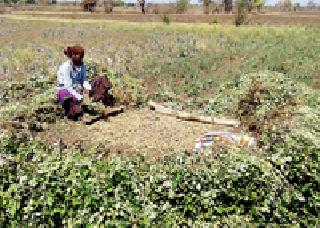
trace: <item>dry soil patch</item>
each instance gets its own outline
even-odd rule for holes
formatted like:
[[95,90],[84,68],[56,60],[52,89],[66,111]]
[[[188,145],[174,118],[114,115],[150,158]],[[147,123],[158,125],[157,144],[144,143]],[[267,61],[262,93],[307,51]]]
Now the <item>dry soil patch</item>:
[[139,152],[144,153],[153,157],[158,157],[162,154],[178,150],[192,150],[194,145],[194,140],[206,131],[217,130],[224,130],[229,128],[195,122],[183,121],[172,117],[159,114],[145,108],[145,109],[127,111],[115,117],[111,117],[105,121],[99,121],[91,125],[86,125],[81,122],[76,122],[64,120],[51,125],[47,131],[38,134],[38,139],[47,142],[53,142],[57,141],[61,138],[64,143],[69,147],[80,144],[84,150],[94,147],[100,144],[105,145],[111,152],[124,153],[132,153]]

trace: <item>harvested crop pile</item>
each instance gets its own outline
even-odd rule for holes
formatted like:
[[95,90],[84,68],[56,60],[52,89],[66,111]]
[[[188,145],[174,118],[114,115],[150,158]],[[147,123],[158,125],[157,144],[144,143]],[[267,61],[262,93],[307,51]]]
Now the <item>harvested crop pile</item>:
[[145,92],[145,88],[143,84],[144,80],[127,75],[116,71],[112,69],[107,69],[101,66],[98,66],[97,62],[92,61],[87,64],[87,72],[89,80],[93,80],[94,76],[99,75],[104,77],[112,83],[112,88],[110,92],[116,99],[116,103],[120,105],[131,106],[138,106],[142,104],[146,99]]
[[295,110],[299,107],[301,93],[298,88],[298,85],[287,79],[282,74],[261,74],[259,75],[249,75],[247,80],[250,80],[250,85],[245,93],[240,96],[238,107],[238,115],[242,124],[243,128],[247,129],[255,134],[259,138],[265,131],[274,135],[272,143],[281,140],[283,133],[287,132],[294,127],[296,113],[292,111]]
[[303,106],[301,85],[290,80],[284,75],[279,73],[267,71],[264,72],[242,75],[239,81],[224,84],[219,91],[219,95],[210,100],[207,108],[216,114],[224,113],[239,119],[243,130],[251,132],[257,138],[261,145],[263,144],[262,136],[267,133],[272,136],[272,143],[281,141],[283,134],[294,128],[297,123],[298,112],[299,108]]
[[[294,220],[300,218],[316,218],[319,210],[319,205],[317,202],[319,198],[319,176],[320,168],[319,164],[320,138],[320,97],[317,90],[314,90],[301,83],[297,83],[291,80],[284,75],[274,72],[262,72],[262,73],[243,75],[239,81],[228,83],[223,86],[216,97],[210,101],[208,108],[214,113],[223,113],[231,115],[240,119],[243,127],[255,134],[259,141],[260,150],[264,153],[263,160],[271,165],[277,174],[281,179],[282,191],[273,195],[273,200],[261,203],[259,207],[260,215],[263,220],[284,221]],[[308,222],[303,219],[300,221]]]
[[37,133],[39,132],[47,130],[49,125],[55,122],[61,118],[63,113],[55,103],[55,88],[54,81],[51,77],[52,75],[47,76],[33,75],[22,81],[3,81],[0,86],[3,92],[4,90],[3,96],[0,102],[0,126],[6,134],[8,134],[16,144],[23,144],[34,138]]

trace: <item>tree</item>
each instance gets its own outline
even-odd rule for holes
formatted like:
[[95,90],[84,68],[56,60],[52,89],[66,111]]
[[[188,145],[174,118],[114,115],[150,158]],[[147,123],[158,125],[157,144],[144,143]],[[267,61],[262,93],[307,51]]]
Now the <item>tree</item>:
[[36,2],[40,5],[48,5],[48,0],[39,0]]
[[225,12],[232,12],[232,0],[224,0]]
[[177,11],[176,9],[177,13],[181,14],[179,13],[184,13],[187,9],[189,5],[189,0],[177,0],[176,7],[177,7]]
[[104,0],[104,3],[105,13],[107,13],[107,14],[112,12],[113,6],[113,0]]
[[247,18],[248,2],[248,0],[237,0],[236,5],[236,11],[235,20],[235,24],[237,27],[245,23]]
[[142,14],[145,14],[145,0],[139,0],[139,2],[141,9]]
[[209,14],[209,5],[211,1],[212,0],[199,0],[199,2],[203,4],[203,13],[205,14]]
[[265,5],[265,0],[254,0],[254,6],[257,10],[257,12],[261,12],[262,7]]
[[18,3],[18,0],[4,0],[3,2],[6,4],[14,4]]
[[246,0],[247,7],[249,14],[251,12],[254,6],[254,0]]
[[281,7],[283,11],[290,11],[292,6],[292,1],[290,0],[280,0],[280,7]]
[[203,0],[203,6],[204,14],[209,14],[209,0]]
[[313,0],[309,0],[307,4],[307,8],[310,9],[316,9],[316,5],[314,1]]

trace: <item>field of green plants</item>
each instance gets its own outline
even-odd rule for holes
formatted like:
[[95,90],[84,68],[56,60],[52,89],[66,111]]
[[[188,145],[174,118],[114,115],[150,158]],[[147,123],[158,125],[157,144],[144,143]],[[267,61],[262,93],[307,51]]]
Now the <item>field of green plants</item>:
[[[166,226],[219,225],[225,226],[264,225],[308,226],[315,227],[319,224],[320,194],[319,161],[320,137],[320,29],[307,27],[241,27],[213,25],[144,24],[62,20],[45,21],[35,20],[14,20],[0,17],[0,125],[1,129],[0,154],[0,226],[37,226],[47,224],[54,226],[101,225],[109,226],[150,225]],[[86,51],[84,60],[88,67],[88,75],[102,74],[109,78],[114,86],[112,92],[119,103],[127,106],[129,110],[143,108],[151,99],[174,109],[185,110],[200,110],[208,115],[227,116],[241,120],[241,129],[257,138],[259,147],[253,151],[247,149],[217,144],[199,153],[191,153],[187,150],[169,151],[157,162],[151,162],[139,153],[109,157],[104,155],[99,147],[86,151],[71,147],[65,147],[62,141],[44,144],[34,139],[39,131],[44,131],[53,123],[63,120],[53,107],[57,69],[64,60],[63,48],[76,44],[82,45]]]

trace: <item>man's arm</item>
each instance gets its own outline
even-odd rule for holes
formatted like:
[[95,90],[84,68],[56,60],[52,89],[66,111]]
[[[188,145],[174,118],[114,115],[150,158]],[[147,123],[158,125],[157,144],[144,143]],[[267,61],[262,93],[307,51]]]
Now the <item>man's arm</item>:
[[60,88],[63,88],[70,92],[79,102],[83,97],[83,96],[75,90],[73,89],[72,85],[72,81],[70,77],[70,73],[71,71],[69,66],[67,65],[63,65],[59,68],[58,75],[58,83]]

